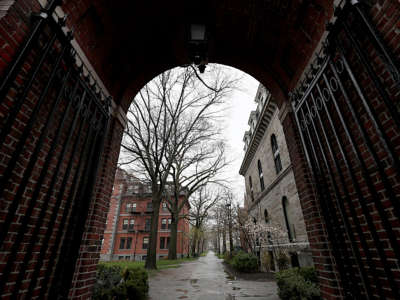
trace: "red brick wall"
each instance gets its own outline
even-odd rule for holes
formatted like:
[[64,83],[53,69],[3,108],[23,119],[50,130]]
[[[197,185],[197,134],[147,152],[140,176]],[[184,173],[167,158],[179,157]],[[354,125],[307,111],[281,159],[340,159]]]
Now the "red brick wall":
[[[334,158],[338,160],[357,218],[350,218],[350,230],[355,236],[353,241],[361,255],[360,260],[366,271],[362,271],[369,281],[368,286],[375,299],[382,299],[379,289],[383,288],[384,299],[397,299],[396,292],[400,286],[400,275],[398,271],[398,258],[396,258],[396,242],[390,239],[389,228],[398,242],[400,229],[398,214],[394,213],[395,208],[392,201],[398,201],[400,193],[400,179],[395,164],[389,156],[378,131],[371,120],[348,76],[342,74],[342,80],[361,120],[360,124],[366,129],[367,137],[372,143],[372,149],[377,152],[378,161],[383,165],[384,172],[389,178],[389,186],[385,185],[377,163],[360,134],[351,114],[347,111],[344,117],[355,137],[356,147],[361,150],[362,159],[366,165],[369,181],[361,171],[361,167],[349,143],[340,121],[337,117],[333,118],[334,125],[339,134],[339,138],[343,143],[358,184],[361,188],[362,200],[358,195],[337,145],[333,145]],[[332,247],[327,235],[326,224],[321,213],[321,207],[315,195],[313,177],[310,175],[301,146],[293,115],[289,113],[283,121],[283,124],[295,175],[315,265],[318,272],[324,299],[332,299],[344,297],[340,281],[340,276],[332,254]],[[365,67],[361,63],[356,54],[354,47],[343,32],[335,39],[343,45],[350,66],[361,85],[361,89],[383,127],[383,134],[387,136],[397,158],[400,154],[400,128],[396,125],[388,107],[384,104],[382,96],[375,86]],[[372,8],[370,13],[380,32],[379,33],[398,63],[400,53],[400,33],[398,19],[400,12],[400,4],[393,1],[379,1]],[[367,37],[366,33],[355,32],[361,41],[362,50],[366,49],[367,61],[372,63],[373,72],[382,83],[390,101],[396,105],[399,113],[400,84],[395,82],[386,65]],[[351,249],[349,240],[344,231],[344,223],[335,200],[335,194],[330,186],[331,196],[336,213],[334,217],[341,225],[348,249],[338,251],[350,253],[349,261],[354,265],[345,267],[346,272],[355,273],[356,282],[361,283],[356,264],[357,251]],[[339,203],[344,203],[344,215],[352,216],[350,205],[347,201],[343,187],[339,187]],[[357,230],[356,221],[360,223],[363,236],[367,242],[369,254],[375,267],[374,270],[363,246]],[[346,17],[350,27],[359,30],[360,22],[352,24],[354,18]],[[333,177],[335,181],[340,182],[338,174],[329,155],[328,160],[334,170]],[[343,97],[338,97],[339,107],[346,111]],[[374,231],[378,233],[380,246],[373,240]],[[320,150],[314,137],[318,157],[322,160],[318,152]],[[367,215],[371,216],[373,225],[367,222]],[[328,129],[328,136],[333,138],[333,132]],[[361,208],[363,204],[367,206],[367,212]],[[377,190],[376,195],[372,195],[372,190]],[[327,118],[323,115],[323,121],[327,123]],[[323,166],[324,173],[329,171]],[[383,207],[383,211],[379,211],[379,206]],[[387,217],[388,225],[383,221]],[[380,253],[378,247],[384,247]],[[381,258],[386,255],[386,262]],[[327,72],[328,79],[332,75]],[[350,285],[355,288],[354,282]],[[332,113],[335,109],[330,107]]]
[[[147,203],[151,202],[151,197],[142,197],[137,195],[131,196],[126,194],[129,182],[119,178],[116,176],[113,193],[112,194],[110,207],[113,208],[108,212],[107,232],[104,236],[104,241],[101,253],[106,255],[111,255],[110,248],[113,248],[113,255],[111,259],[116,260],[118,256],[147,255],[147,249],[143,249],[143,237],[149,237],[149,233],[143,232],[129,232],[123,229],[123,221],[134,219],[134,230],[143,230],[145,227],[145,220],[151,218],[151,214],[146,214]],[[185,219],[181,219],[178,223],[177,254],[187,254],[187,250],[189,227],[189,222]],[[164,256],[168,256],[168,249],[160,249],[160,237],[169,237],[171,232],[167,229],[161,229],[162,218],[167,220],[168,227],[168,220],[172,218],[170,212],[163,209],[160,205],[159,228],[157,244],[157,255]],[[132,244],[130,249],[120,249],[120,244],[121,238],[127,238],[132,237]],[[127,204],[135,202],[137,206],[136,207],[137,214],[131,214],[127,209]],[[114,221],[116,224],[116,228],[113,247],[111,247],[113,236]],[[188,208],[186,205],[180,213],[188,214]],[[118,202],[120,206],[119,215],[116,217]],[[141,258],[135,257],[136,261]],[[110,256],[105,256],[106,260]],[[122,171],[117,172],[122,174]]]

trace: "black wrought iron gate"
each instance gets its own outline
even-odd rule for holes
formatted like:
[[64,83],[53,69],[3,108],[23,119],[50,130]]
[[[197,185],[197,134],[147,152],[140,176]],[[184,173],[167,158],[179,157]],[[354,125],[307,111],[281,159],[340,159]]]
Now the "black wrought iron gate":
[[83,66],[77,66],[77,55],[71,45],[72,33],[63,33],[64,19],[55,21],[52,16],[56,1],[52,1],[46,9],[32,18],[33,30],[10,68],[1,81],[0,92],[1,119],[0,128],[0,195],[1,199],[0,238],[1,271],[0,278],[0,295],[8,295],[16,299],[22,291],[26,300],[34,297],[55,299],[66,297],[69,290],[80,245],[108,125],[110,101],[89,75],[83,76]]
[[347,4],[344,8],[336,10],[337,20],[335,25],[329,27],[330,31],[327,41],[312,68],[299,89],[292,93],[292,101],[302,141],[309,165],[312,170],[320,199],[320,203],[345,297],[349,299],[400,299],[400,280],[399,276],[400,256],[399,231],[400,209],[400,115],[399,111],[400,95],[400,73],[395,61],[389,53],[360,4],[354,5]]

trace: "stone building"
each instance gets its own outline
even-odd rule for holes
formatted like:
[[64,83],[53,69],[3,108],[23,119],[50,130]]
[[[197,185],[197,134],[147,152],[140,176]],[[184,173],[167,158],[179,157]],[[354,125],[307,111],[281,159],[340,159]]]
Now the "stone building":
[[303,216],[291,163],[280,118],[280,112],[270,93],[260,83],[255,99],[257,106],[256,110],[251,112],[248,123],[250,127],[249,131],[246,131],[243,138],[245,155],[240,170],[240,174],[245,177],[246,190],[245,199],[245,206],[249,217],[256,223],[277,228],[281,233],[278,238],[268,238],[268,242],[260,243],[257,247],[258,255],[263,256],[266,251],[274,262],[269,269],[277,270],[277,256],[284,251],[292,266],[303,266],[312,264],[311,255]]
[[[147,255],[147,250],[149,243],[150,228],[153,209],[151,199],[151,187],[121,169],[117,169],[113,189],[104,238],[101,251],[101,260],[145,260]],[[168,250],[170,238],[171,216],[165,201],[162,201],[159,213],[159,223],[157,247],[157,259],[168,257]],[[182,257],[188,253],[189,249],[189,222],[185,218],[178,221],[177,246],[177,256]],[[189,205],[185,205],[181,214],[187,214],[189,209]],[[181,201],[185,195],[181,194]]]

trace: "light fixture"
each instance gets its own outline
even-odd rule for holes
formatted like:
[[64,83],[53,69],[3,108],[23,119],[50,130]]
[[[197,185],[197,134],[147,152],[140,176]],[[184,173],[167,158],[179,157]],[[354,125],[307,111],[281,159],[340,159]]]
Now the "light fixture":
[[206,26],[203,24],[191,24],[190,27],[190,38],[191,42],[205,42],[206,38]]
[[198,67],[200,73],[204,73],[206,67],[207,61],[208,42],[207,31],[207,26],[203,23],[191,23],[189,26],[188,42],[190,59],[192,63]]

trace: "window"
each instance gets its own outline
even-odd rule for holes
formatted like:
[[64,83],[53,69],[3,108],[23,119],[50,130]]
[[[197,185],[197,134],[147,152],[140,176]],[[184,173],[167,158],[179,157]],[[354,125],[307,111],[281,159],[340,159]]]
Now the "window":
[[146,205],[147,211],[152,211],[153,210],[153,206],[152,202],[147,202],[147,207]]
[[262,192],[265,188],[263,177],[262,167],[261,164],[260,160],[258,160],[258,167],[259,177],[261,190]]
[[163,218],[161,221],[161,229],[166,229],[167,225],[167,219]]
[[131,249],[132,239],[133,238],[129,237],[126,239],[126,248],[124,249]]
[[123,221],[122,228],[124,230],[128,229],[129,220],[128,219],[124,219]]
[[276,138],[277,137],[273,134],[271,137],[271,145],[274,161],[276,171],[277,175],[282,169],[282,165],[280,157],[279,149],[278,144]]
[[249,184],[250,188],[251,200],[254,201],[254,195],[253,190],[252,179],[250,175],[249,178]]
[[142,247],[143,249],[147,249],[148,248],[149,238],[148,237],[144,237],[143,240],[143,246]]
[[282,200],[283,214],[284,214],[285,222],[288,234],[289,241],[292,242],[294,239],[294,227],[293,229],[290,221],[289,208],[289,203],[287,198],[283,196]]
[[127,203],[126,206],[126,211],[129,212],[136,211],[136,203]]
[[123,260],[124,258],[124,256],[120,256],[119,255],[118,260]]
[[133,230],[134,228],[134,219],[131,219],[129,222],[129,228],[127,229]]
[[160,237],[160,249],[165,249],[165,244],[166,238],[164,237]]
[[147,218],[145,220],[145,231],[150,231],[151,225],[151,219]]
[[168,249],[169,248],[170,238],[171,237],[167,237],[166,242],[166,249]]
[[130,260],[130,256],[125,256],[126,261],[127,260]]
[[164,202],[162,204],[162,210],[164,211],[168,211],[167,204],[168,203]]
[[172,229],[171,228],[172,219],[168,219],[168,230]]
[[120,238],[120,242],[119,249],[125,249],[125,238]]

